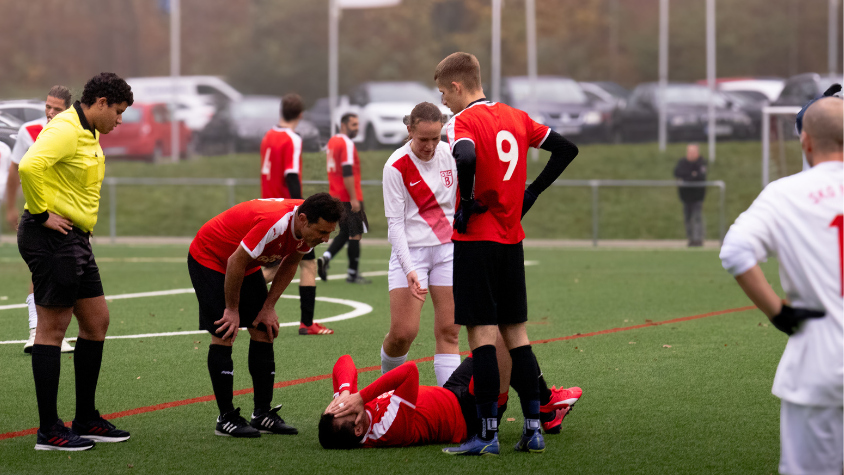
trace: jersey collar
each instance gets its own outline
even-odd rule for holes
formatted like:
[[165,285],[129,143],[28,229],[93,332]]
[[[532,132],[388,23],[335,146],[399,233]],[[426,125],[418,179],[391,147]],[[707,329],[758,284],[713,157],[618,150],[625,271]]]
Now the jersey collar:
[[371,413],[369,409],[365,409],[365,411],[369,419],[369,426],[367,430],[359,442],[360,444],[364,443],[371,432],[373,423],[373,418]]
[[73,106],[78,115],[80,124],[83,129],[90,131],[96,139],[96,133],[95,131],[88,122],[82,110],[80,101],[76,101]]
[[298,206],[295,206],[292,215],[290,219],[290,226],[289,226],[292,238],[297,241],[302,241],[303,237],[297,237],[295,233],[295,221],[294,221],[298,213]]

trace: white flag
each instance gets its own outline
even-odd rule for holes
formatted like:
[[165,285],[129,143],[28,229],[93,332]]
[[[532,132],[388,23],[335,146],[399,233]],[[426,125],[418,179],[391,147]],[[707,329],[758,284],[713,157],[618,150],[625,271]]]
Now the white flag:
[[354,9],[373,8],[394,6],[400,4],[402,0],[336,0],[337,6],[341,9]]

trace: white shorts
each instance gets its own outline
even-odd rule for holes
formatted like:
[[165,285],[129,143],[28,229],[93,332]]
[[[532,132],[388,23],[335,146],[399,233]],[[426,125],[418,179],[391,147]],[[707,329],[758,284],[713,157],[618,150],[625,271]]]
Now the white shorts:
[[844,468],[844,440],[842,434],[844,407],[825,407],[797,405],[783,400],[781,404],[781,453],[779,473],[790,475],[841,475]]
[[[436,246],[426,247],[413,247],[409,248],[412,264],[412,270],[416,270],[421,286],[427,289],[429,285],[436,286],[453,286],[453,264],[454,246],[452,242]],[[389,290],[408,287],[407,278],[395,254],[392,254],[389,264],[389,273],[388,278]]]

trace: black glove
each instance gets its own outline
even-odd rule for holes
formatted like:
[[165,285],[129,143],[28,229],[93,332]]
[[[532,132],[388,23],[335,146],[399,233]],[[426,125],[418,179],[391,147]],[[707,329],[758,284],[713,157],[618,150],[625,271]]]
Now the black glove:
[[523,218],[525,214],[529,211],[535,202],[539,195],[534,194],[530,189],[526,189],[524,193],[523,206],[521,214],[521,218]]
[[788,335],[793,335],[803,321],[810,318],[821,318],[825,316],[826,312],[806,309],[793,308],[787,305],[783,304],[782,308],[780,313],[771,318],[771,323],[778,329]]
[[467,226],[470,218],[473,214],[480,214],[486,212],[488,208],[478,202],[474,199],[461,199],[460,208],[455,212],[454,219],[454,228],[461,234],[465,234],[467,230]]

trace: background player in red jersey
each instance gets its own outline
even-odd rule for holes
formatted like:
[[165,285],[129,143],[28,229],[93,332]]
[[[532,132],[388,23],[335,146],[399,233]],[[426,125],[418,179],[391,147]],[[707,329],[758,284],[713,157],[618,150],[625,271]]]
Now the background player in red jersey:
[[[302,118],[304,107],[301,97],[297,94],[288,94],[282,97],[279,124],[266,133],[261,144],[261,198],[285,198],[302,199],[302,140],[295,130]],[[300,277],[299,290],[301,311],[299,335],[317,335],[332,334],[333,330],[313,322],[316,292],[316,267],[315,254],[312,249],[300,262]],[[261,269],[268,284],[274,277],[280,263],[276,260],[275,265],[267,266]]]
[[[273,342],[278,333],[279,323],[274,306],[294,276],[301,258],[319,244],[328,240],[343,212],[342,203],[325,193],[319,193],[304,200],[266,199],[254,200],[238,204],[207,222],[198,232],[191,244],[188,259],[188,269],[199,304],[199,328],[212,334],[208,357],[208,367],[219,410],[215,433],[222,436],[245,437],[259,437],[261,433],[297,434],[298,430],[285,424],[278,414],[279,407],[271,408],[275,369]],[[250,334],[248,365],[253,382],[255,407],[250,424],[240,416],[240,409],[233,406],[233,373],[232,346],[241,326],[247,327]],[[262,263],[282,261],[269,290],[260,269]]]
[[368,232],[368,224],[364,208],[361,182],[360,161],[353,140],[359,129],[358,116],[350,112],[341,117],[340,133],[332,137],[327,144],[327,172],[329,184],[329,193],[343,202],[346,212],[340,224],[340,232],[331,243],[328,249],[317,262],[320,278],[325,281],[330,260],[339,253],[343,246],[348,242],[348,254],[349,262],[347,282],[358,284],[368,284],[372,282],[359,275],[358,268],[360,253],[360,241],[362,234]]
[[[518,392],[525,419],[523,435],[515,448],[520,451],[541,452],[546,447],[540,429],[540,391],[538,383],[540,371],[526,334],[527,306],[522,242],[524,234],[520,221],[542,191],[552,184],[578,153],[576,146],[549,128],[534,121],[523,111],[486,100],[481,86],[480,65],[472,54],[455,52],[437,65],[434,77],[445,105],[455,113],[447,128],[448,139],[457,165],[460,202],[454,218],[455,234],[454,281],[455,323],[467,326],[469,342],[475,358],[474,373],[478,411],[483,422],[479,435],[459,447],[449,449],[452,454],[479,455],[492,444],[497,448],[497,394],[499,375],[494,344],[499,330],[512,358],[513,369],[511,385]],[[540,176],[526,189],[526,159],[528,147],[538,147],[551,152],[551,158]]]

